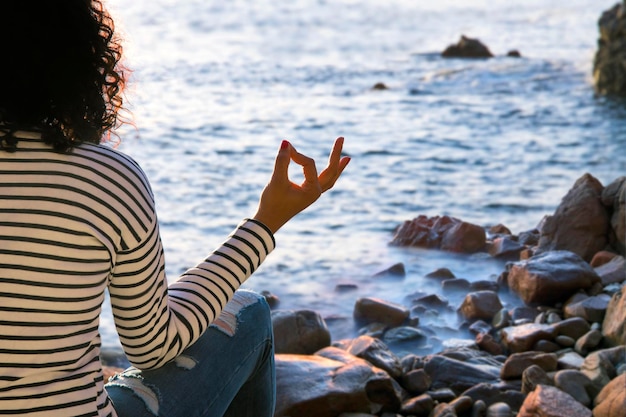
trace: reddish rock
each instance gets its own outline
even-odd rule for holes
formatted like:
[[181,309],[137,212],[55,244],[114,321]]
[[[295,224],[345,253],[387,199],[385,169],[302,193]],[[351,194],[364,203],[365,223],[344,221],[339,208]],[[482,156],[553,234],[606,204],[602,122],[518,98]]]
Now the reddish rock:
[[553,215],[546,218],[542,228],[537,253],[558,250],[564,250],[576,253],[586,261],[590,261],[597,252],[604,249],[608,241],[607,237],[610,227],[609,216],[602,202],[601,196],[604,188],[598,180],[589,174],[585,174],[577,180],[572,188],[563,199]]
[[367,394],[367,385],[390,378],[385,372],[370,365],[364,361],[356,359],[347,364],[318,356],[282,354],[277,354],[275,358],[276,367],[277,395],[275,417],[297,416],[302,417],[335,417],[343,412],[370,412],[372,404]]
[[470,223],[464,222],[459,219],[447,216],[428,217],[421,215],[410,221],[405,221],[397,230],[391,244],[399,246],[411,246],[433,248],[462,253],[472,253],[483,250],[486,244],[486,235],[485,230],[481,227]]
[[594,403],[593,414],[594,417],[626,417],[626,374],[621,374],[606,385],[595,399]]
[[455,44],[449,45],[442,53],[442,57],[453,58],[490,58],[494,56],[485,45],[477,39],[469,38],[464,35],[462,35],[459,41]]
[[603,250],[598,252],[597,252],[592,259],[590,263],[590,264],[593,268],[597,268],[609,262],[614,258],[619,255],[613,252]]
[[526,352],[514,353],[508,357],[501,369],[500,376],[503,379],[518,379],[522,377],[524,370],[533,365],[537,365],[543,370],[547,372],[555,371],[557,368],[557,355],[553,353],[548,353],[530,351]]
[[494,239],[488,251],[491,256],[507,260],[519,260],[521,252],[527,248],[518,242],[513,240],[509,237],[500,237],[495,239]]
[[540,385],[528,395],[516,417],[592,417],[591,410],[581,404],[568,394],[552,386]]
[[378,339],[373,338],[369,336],[361,336],[350,341],[346,347],[346,351],[355,356],[363,359],[375,366],[384,370],[390,375],[395,378],[399,378],[402,374],[402,368],[399,360],[388,348],[386,344]]
[[509,270],[507,280],[508,285],[527,305],[550,305],[564,301],[577,291],[590,288],[596,283],[600,282],[600,278],[592,267],[579,256],[572,252],[566,251],[552,251],[536,255],[530,259],[512,264]]
[[549,325],[531,323],[522,325],[503,328],[500,332],[503,344],[509,351],[513,353],[529,351],[540,340],[550,340],[554,339],[556,332],[555,328]]
[[460,253],[474,253],[484,250],[486,243],[486,234],[484,229],[480,226],[465,222],[459,222],[444,233],[441,244],[441,249],[448,251]]
[[626,345],[626,283],[620,290],[613,295],[608,305],[604,318],[602,329],[605,345],[612,346]]

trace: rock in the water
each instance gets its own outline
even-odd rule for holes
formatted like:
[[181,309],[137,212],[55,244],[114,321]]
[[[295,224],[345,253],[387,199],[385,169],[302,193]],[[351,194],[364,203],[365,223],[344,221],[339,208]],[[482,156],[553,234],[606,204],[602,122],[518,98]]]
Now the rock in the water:
[[450,45],[442,52],[442,57],[463,58],[490,58],[494,56],[489,49],[479,40],[462,35],[458,43]]
[[541,236],[538,248],[536,253],[558,250],[566,250],[577,254],[586,261],[590,261],[597,252],[605,248],[610,224],[609,216],[602,202],[601,196],[604,188],[598,180],[589,174],[585,174],[577,180],[572,188],[563,199],[553,215],[546,218],[541,231]]
[[579,256],[572,252],[566,251],[550,251],[535,256],[527,260],[514,263],[510,267],[507,280],[509,288],[516,292],[525,303],[531,305],[537,304],[542,305],[551,305],[555,303],[564,301],[578,290],[591,288],[595,283],[600,282],[600,278],[592,267]]
[[444,388],[450,388],[458,394],[479,383],[485,382],[494,383],[499,379],[498,370],[486,369],[478,365],[454,359],[439,355],[434,355],[428,359],[424,365],[424,369],[431,378],[433,389]]
[[598,49],[595,56],[593,70],[594,81],[597,92],[601,94],[605,94],[626,95],[626,74],[624,68],[626,60],[626,53],[624,50],[624,45],[626,41],[623,28],[626,23],[624,15],[624,6],[621,2],[616,4],[610,9],[603,12],[598,22],[600,35],[598,42]]
[[274,334],[275,353],[311,354],[318,350],[330,345],[331,338],[329,330],[323,318],[316,312],[308,310],[290,311],[292,310],[276,310],[272,312],[272,322]]
[[402,368],[399,359],[390,351],[385,343],[377,339],[367,336],[362,336],[349,341],[346,347],[346,351],[353,355],[363,359],[375,366],[384,370],[390,375],[395,378],[399,378],[402,373]]
[[503,307],[497,293],[490,291],[478,291],[467,294],[458,311],[467,319],[472,320],[484,319],[485,320],[491,320]]
[[375,322],[382,323],[393,327],[401,325],[409,316],[410,312],[406,307],[376,298],[371,298],[361,298],[356,301],[353,313],[355,320],[365,324]]
[[301,355],[277,354],[275,358],[277,388],[276,417],[296,416],[301,417],[335,417],[343,412],[371,412],[372,405],[367,393],[368,385],[390,378],[385,372],[370,365],[362,360],[354,360],[348,364],[314,355]]

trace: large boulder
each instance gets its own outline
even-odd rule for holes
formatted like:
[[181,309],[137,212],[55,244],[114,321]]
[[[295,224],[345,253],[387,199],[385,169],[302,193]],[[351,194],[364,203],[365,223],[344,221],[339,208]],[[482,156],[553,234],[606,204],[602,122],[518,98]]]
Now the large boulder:
[[600,278],[592,267],[579,256],[572,252],[566,251],[550,251],[535,256],[529,259],[512,264],[508,273],[507,284],[527,305],[549,305],[566,300],[577,291],[587,289],[600,282]]
[[611,224],[612,232],[609,236],[609,243],[622,255],[626,256],[626,175],[618,178],[606,187],[602,193],[602,203],[607,206],[611,215]]
[[610,9],[604,12],[598,22],[600,35],[598,42],[598,49],[595,56],[593,68],[593,74],[596,91],[602,94],[626,95],[626,17],[624,11],[624,6],[621,2],[616,4]]
[[343,412],[358,412],[369,413],[376,407],[368,396],[368,387],[377,386],[391,378],[383,371],[372,366],[365,361],[357,358],[347,363],[314,355],[304,355],[276,354],[275,360],[276,368],[276,390],[277,396],[275,417],[297,416],[302,417],[335,417]]
[[318,350],[330,345],[331,338],[329,330],[323,318],[316,312],[308,310],[290,311],[292,310],[276,310],[272,312],[272,321],[274,336],[275,353],[312,354]]
[[604,187],[597,179],[588,173],[578,179],[563,199],[553,215],[546,218],[541,230],[541,235],[536,253],[557,250],[566,250],[576,253],[589,263],[595,254],[605,248],[610,227],[610,219],[601,198]]
[[456,218],[447,216],[441,216],[429,217],[421,215],[412,220],[404,222],[397,230],[390,244],[398,246],[410,246],[432,248],[461,253],[473,253],[485,250],[486,244],[486,231],[480,226],[466,222]]
[[602,329],[605,344],[612,346],[626,345],[626,284],[621,289],[612,296],[605,314]]
[[360,298],[356,301],[353,312],[353,316],[356,321],[361,324],[378,323],[393,327],[401,325],[409,316],[410,312],[407,308],[401,305],[377,298],[367,297]]
[[593,409],[593,417],[626,417],[626,373],[620,375],[607,384],[598,395],[595,400],[595,406]]

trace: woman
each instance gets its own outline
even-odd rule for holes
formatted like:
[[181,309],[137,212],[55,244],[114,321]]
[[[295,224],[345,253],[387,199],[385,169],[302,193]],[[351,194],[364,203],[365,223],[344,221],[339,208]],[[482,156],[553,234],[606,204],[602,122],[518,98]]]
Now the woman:
[[[274,232],[332,187],[350,159],[341,156],[343,138],[336,140],[326,169],[318,175],[314,161],[298,152],[286,140],[281,144],[270,181],[261,194],[256,214],[240,223],[223,245],[169,286],[165,277],[163,252],[151,189],[142,169],[130,158],[101,143],[120,123],[125,73],[120,64],[121,47],[114,33],[113,22],[99,0],[71,0],[32,3],[21,0],[0,1],[0,49],[4,55],[0,68],[0,415],[55,416],[272,416],[274,403],[274,375],[271,324],[266,303],[260,296],[237,290],[274,248]],[[99,317],[105,290],[109,291],[116,327],[126,354],[133,367],[105,384],[100,363]],[[291,160],[303,167],[305,179],[301,185],[291,184],[287,173]]]

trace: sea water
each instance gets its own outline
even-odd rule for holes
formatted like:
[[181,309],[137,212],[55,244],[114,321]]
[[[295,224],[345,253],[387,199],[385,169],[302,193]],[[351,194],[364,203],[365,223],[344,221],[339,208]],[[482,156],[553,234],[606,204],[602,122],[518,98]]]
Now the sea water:
[[[109,4],[125,42],[126,65],[133,70],[126,100],[135,125],[122,128],[119,149],[133,156],[147,172],[155,192],[170,282],[217,246],[241,219],[254,213],[261,190],[269,178],[280,142],[287,138],[299,151],[315,158],[322,170],[334,138],[345,136],[345,153],[353,159],[339,182],[315,204],[277,233],[277,248],[245,286],[259,291],[266,290],[280,297],[280,309],[313,309],[328,317],[333,340],[356,334],[350,317],[358,297],[374,297],[405,304],[407,295],[420,291],[441,293],[440,285],[422,277],[441,266],[470,281],[496,278],[504,266],[484,255],[460,256],[431,250],[389,247],[395,226],[419,215],[449,215],[484,226],[503,223],[516,233],[534,228],[544,215],[552,213],[575,180],[588,171],[605,185],[626,172],[626,103],[593,95],[592,67],[598,36],[597,22],[602,12],[613,6],[615,0],[439,0],[435,2],[401,0],[294,0],[286,2],[263,0],[206,1],[202,0],[110,0]],[[496,56],[487,60],[442,59],[439,53],[463,35],[480,39]],[[401,261],[408,271],[404,280],[387,281],[371,277],[376,273]],[[113,321],[106,315],[101,327],[105,346],[117,346]],[[339,283],[356,284],[354,291],[336,292]],[[447,298],[454,309],[463,300],[461,294]],[[294,182],[303,180],[296,166],[290,171]],[[512,48],[521,52],[521,59],[505,56]],[[387,90],[372,90],[375,83],[385,83]]]

